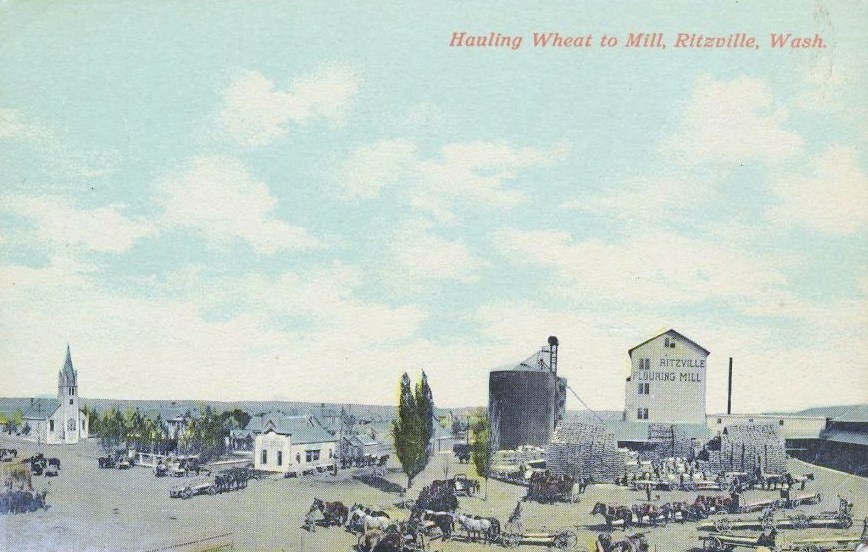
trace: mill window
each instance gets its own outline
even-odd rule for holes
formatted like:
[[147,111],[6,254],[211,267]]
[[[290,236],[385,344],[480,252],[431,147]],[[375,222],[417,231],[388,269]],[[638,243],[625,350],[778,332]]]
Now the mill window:
[[263,464],[267,464],[267,449],[263,449],[261,453],[261,463]]

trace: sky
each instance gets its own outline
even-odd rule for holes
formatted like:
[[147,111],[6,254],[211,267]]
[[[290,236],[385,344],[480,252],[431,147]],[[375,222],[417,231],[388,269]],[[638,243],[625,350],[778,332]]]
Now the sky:
[[[727,358],[735,362],[734,412],[753,412],[868,401],[868,171],[866,167],[868,63],[864,2],[672,3],[664,9],[638,3],[354,3],[5,2],[0,9],[0,396],[51,394],[69,343],[85,397],[395,403],[400,373],[427,374],[439,406],[485,405],[489,369],[523,360],[556,334],[560,340],[559,370],[592,409],[622,409],[629,348],[672,327],[708,349],[708,408],[725,409]],[[758,37],[759,49],[600,48],[601,34],[625,38],[629,32],[662,32],[670,46],[679,31],[723,37],[738,31]],[[448,47],[453,32],[524,36],[522,48]],[[592,35],[593,48],[533,49],[533,32]],[[771,49],[769,33],[823,38],[824,48]]]

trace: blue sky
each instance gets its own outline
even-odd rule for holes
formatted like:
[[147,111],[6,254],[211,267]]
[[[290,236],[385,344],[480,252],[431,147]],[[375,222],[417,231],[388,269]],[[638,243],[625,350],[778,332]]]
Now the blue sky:
[[[386,403],[394,401],[399,373],[427,370],[440,405],[484,404],[488,368],[527,357],[553,333],[561,338],[561,370],[592,408],[621,408],[628,348],[672,326],[710,350],[709,408],[724,408],[726,357],[736,358],[736,410],[780,409],[868,400],[868,291],[866,221],[868,214],[865,3],[774,3],[758,6],[674,4],[664,11],[641,4],[575,3],[408,6],[396,3],[3,3],[0,14],[0,322],[3,395],[50,393],[69,341],[86,396],[140,398],[284,399]],[[663,32],[670,45],[677,32],[754,34],[760,50],[532,49],[532,32],[626,36],[630,32]],[[454,31],[523,35],[522,49],[447,47]],[[772,31],[824,37],[825,49],[771,50],[767,44]]]

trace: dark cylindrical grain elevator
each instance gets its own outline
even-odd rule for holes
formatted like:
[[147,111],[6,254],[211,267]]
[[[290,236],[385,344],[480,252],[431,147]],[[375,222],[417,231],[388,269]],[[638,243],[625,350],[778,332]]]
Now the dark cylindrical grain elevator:
[[549,442],[556,425],[563,416],[566,380],[557,377],[557,338],[549,337],[548,345],[523,362],[510,369],[494,370],[489,373],[489,414],[498,436],[498,448],[503,449],[514,449],[522,445],[546,446]]

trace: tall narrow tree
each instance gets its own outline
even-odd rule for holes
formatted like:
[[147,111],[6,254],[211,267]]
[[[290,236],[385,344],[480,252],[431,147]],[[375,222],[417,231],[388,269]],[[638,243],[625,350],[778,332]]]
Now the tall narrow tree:
[[411,489],[413,479],[420,471],[420,459],[424,451],[424,444],[422,440],[422,430],[417,406],[413,393],[409,376],[404,372],[400,384],[400,394],[397,418],[393,422],[392,432],[396,454],[408,479],[407,487]]
[[427,376],[423,370],[420,383],[416,387],[416,394],[415,398],[422,432],[422,442],[424,445],[424,453],[419,460],[422,464],[419,469],[420,473],[427,465],[433,451],[432,441],[434,437],[434,409],[433,396],[427,380]]

